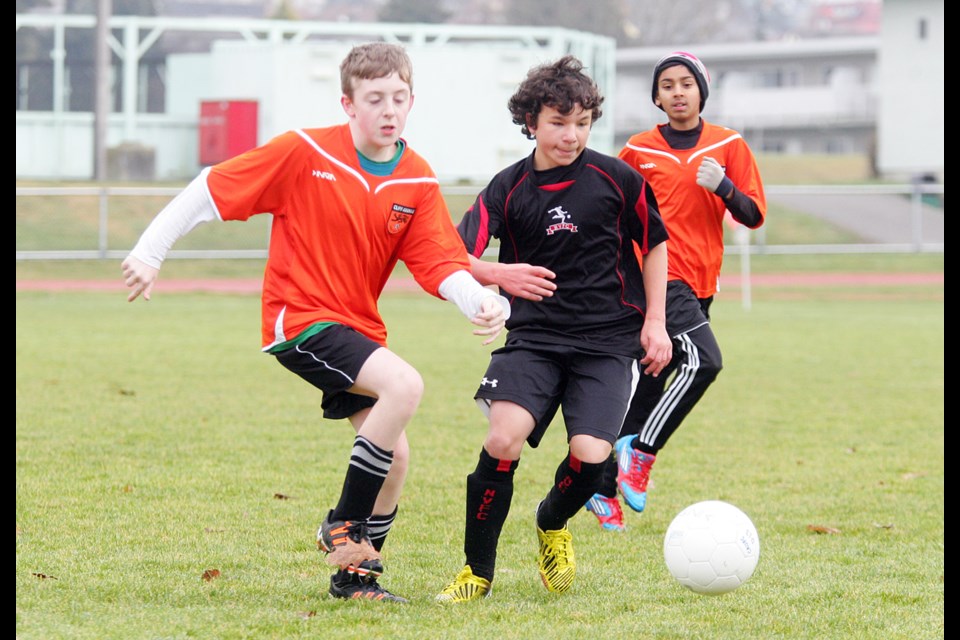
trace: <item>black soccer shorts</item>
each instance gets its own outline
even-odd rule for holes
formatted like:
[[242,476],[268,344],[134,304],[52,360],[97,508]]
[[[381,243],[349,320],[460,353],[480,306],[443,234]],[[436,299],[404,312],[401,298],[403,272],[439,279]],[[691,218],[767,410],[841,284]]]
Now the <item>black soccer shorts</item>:
[[536,448],[559,409],[565,422],[568,440],[578,434],[590,435],[613,443],[619,433],[640,374],[638,359],[622,355],[597,352],[562,344],[534,342],[526,339],[515,339],[492,353],[490,363],[475,395],[478,405],[486,414],[493,400],[507,400],[522,406],[535,418],[536,425],[526,442]]
[[320,331],[303,342],[275,355],[279,363],[323,392],[321,405],[324,418],[331,419],[347,418],[362,410],[374,406],[375,398],[351,393],[346,390],[353,386],[361,368],[374,351],[382,346],[348,326],[335,324]]

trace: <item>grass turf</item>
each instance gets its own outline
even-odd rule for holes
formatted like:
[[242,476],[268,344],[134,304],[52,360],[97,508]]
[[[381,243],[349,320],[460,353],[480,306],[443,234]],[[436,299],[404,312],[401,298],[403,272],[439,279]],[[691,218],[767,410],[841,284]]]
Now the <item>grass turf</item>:
[[[385,549],[384,586],[413,600],[408,606],[342,602],[325,596],[329,572],[312,543],[318,521],[338,496],[352,437],[350,427],[319,418],[319,394],[258,351],[258,299],[249,295],[163,294],[147,304],[127,304],[122,294],[17,292],[16,621],[17,638],[244,638],[601,637],[613,634],[657,638],[935,638],[944,632],[944,481],[943,286],[869,291],[827,287],[787,297],[757,289],[749,311],[731,294],[714,304],[714,327],[724,351],[726,369],[663,452],[654,468],[648,513],[628,514],[625,534],[604,533],[585,511],[570,522],[579,561],[575,587],[562,597],[546,592],[538,580],[532,514],[565,450],[562,424],[553,425],[540,449],[525,451],[517,473],[514,505],[502,536],[493,598],[466,606],[441,608],[431,598],[462,567],[463,481],[475,463],[486,425],[470,399],[489,356],[454,307],[420,294],[390,294],[382,300],[394,350],[422,371],[427,394],[408,431],[414,456],[398,520]],[[760,533],[761,557],[755,576],[736,592],[718,597],[698,596],[674,583],[662,561],[662,536],[673,515],[689,503],[710,498],[729,500],[751,515]],[[815,534],[809,526],[837,529],[837,534]]]

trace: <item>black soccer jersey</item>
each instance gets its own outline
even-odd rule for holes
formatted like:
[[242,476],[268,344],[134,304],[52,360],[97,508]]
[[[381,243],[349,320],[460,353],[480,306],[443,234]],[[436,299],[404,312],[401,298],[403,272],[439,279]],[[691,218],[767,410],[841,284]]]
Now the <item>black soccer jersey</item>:
[[635,240],[644,253],[668,238],[653,193],[640,174],[620,160],[586,148],[573,164],[538,172],[533,169],[533,154],[498,173],[478,196],[457,227],[470,253],[480,258],[493,237],[500,240],[499,261],[505,263],[526,263],[546,267],[556,273],[554,295],[537,303],[512,296],[508,341],[522,338],[573,345],[605,352],[636,356],[641,350],[639,338],[645,304],[641,272],[631,243]]

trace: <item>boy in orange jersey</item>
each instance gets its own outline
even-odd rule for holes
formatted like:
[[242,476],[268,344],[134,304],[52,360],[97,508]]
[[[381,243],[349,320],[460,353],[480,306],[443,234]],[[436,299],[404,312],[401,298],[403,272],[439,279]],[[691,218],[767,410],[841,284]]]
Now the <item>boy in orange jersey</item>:
[[667,330],[673,341],[673,359],[660,376],[642,375],[605,476],[605,487],[585,505],[607,530],[623,530],[622,511],[616,497],[617,485],[627,505],[637,512],[644,511],[650,470],[658,453],[714,381],[722,368],[721,350],[710,327],[709,309],[717,289],[724,249],[722,229],[726,210],[738,222],[752,229],[763,225],[766,213],[766,201],[758,168],[751,150],[738,132],[706,122],[701,116],[709,91],[709,74],[701,61],[690,53],[679,51],[664,56],[655,66],[652,90],[653,103],[664,111],[669,121],[630,138],[619,156],[639,171],[654,189],[668,234],[668,283],[666,305]]
[[443,199],[433,170],[400,136],[413,101],[411,61],[402,47],[381,42],[355,46],[341,63],[342,106],[349,121],[333,127],[291,130],[252,150],[205,170],[157,215],[121,266],[130,302],[141,296],[148,301],[163,260],[174,242],[202,222],[246,219],[264,211],[274,215],[262,294],[262,350],[321,391],[325,419],[349,418],[356,435],[338,504],[327,513],[317,533],[317,545],[337,569],[329,583],[333,597],[405,602],[377,584],[383,569],[380,552],[394,519],[410,456],[405,430],[421,399],[424,384],[417,370],[386,347],[386,330],[376,303],[398,260],[403,260],[421,287],[430,294],[451,301],[479,328],[472,332],[489,344],[500,334],[510,310],[507,300],[479,284],[470,274],[470,261]]

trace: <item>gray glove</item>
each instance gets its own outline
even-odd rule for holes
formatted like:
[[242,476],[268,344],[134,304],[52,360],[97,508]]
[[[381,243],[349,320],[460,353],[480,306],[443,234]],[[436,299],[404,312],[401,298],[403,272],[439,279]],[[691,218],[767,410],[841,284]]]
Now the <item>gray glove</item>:
[[717,189],[723,181],[725,175],[723,167],[712,157],[705,157],[698,169],[697,174],[696,183],[700,186],[712,192],[716,193]]

